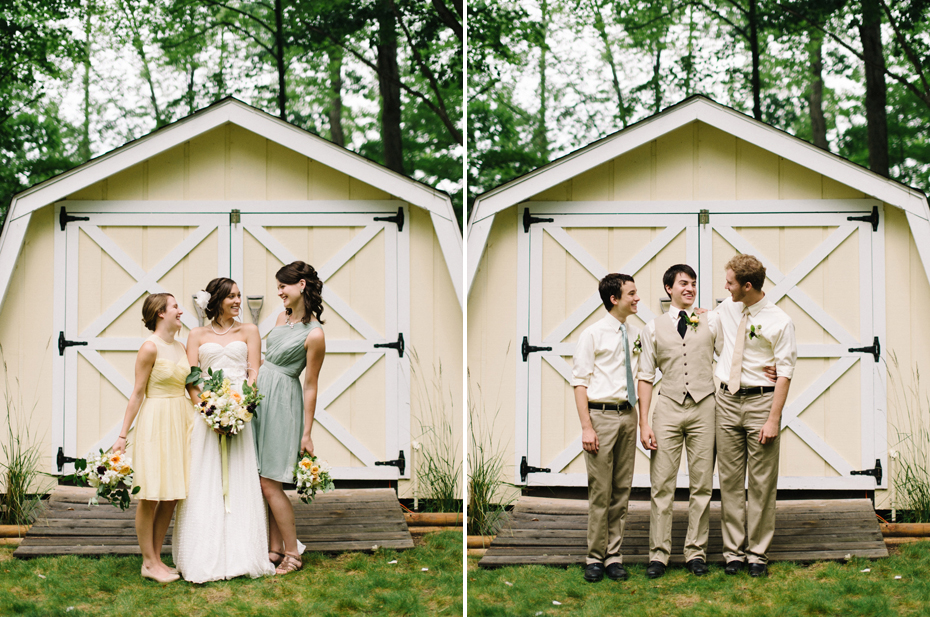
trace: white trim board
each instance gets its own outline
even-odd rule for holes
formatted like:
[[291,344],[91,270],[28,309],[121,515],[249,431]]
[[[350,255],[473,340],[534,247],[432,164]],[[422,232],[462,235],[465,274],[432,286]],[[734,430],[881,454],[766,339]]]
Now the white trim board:
[[[926,196],[916,190],[872,172],[815,146],[702,96],[695,96],[660,113],[481,195],[476,199],[468,227],[468,252],[467,289],[469,293],[485,248],[495,215],[503,210],[521,203],[533,196],[692,122],[700,121],[855,189],[906,212],[914,235],[930,236],[930,209]],[[930,248],[920,252],[925,272],[930,282]],[[630,202],[613,201],[600,206],[626,212]],[[691,202],[698,208],[716,208],[717,200]],[[572,205],[573,212],[587,211]],[[534,211],[539,202],[532,202]],[[654,207],[650,211],[661,211]]]
[[461,279],[463,261],[462,238],[449,196],[386,168],[332,143],[232,98],[228,98],[161,129],[24,191],[13,198],[0,241],[0,308],[4,301],[32,212],[62,199],[71,194],[226,123],[234,124],[345,174],[359,179],[430,213],[434,231],[439,239],[449,274],[455,286],[460,306],[464,306]]

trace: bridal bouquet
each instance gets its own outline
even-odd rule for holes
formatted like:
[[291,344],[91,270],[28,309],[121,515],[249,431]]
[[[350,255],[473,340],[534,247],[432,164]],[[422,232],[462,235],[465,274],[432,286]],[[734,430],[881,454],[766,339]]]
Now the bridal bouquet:
[[99,455],[89,460],[83,459],[76,459],[75,464],[76,474],[79,480],[97,490],[96,496],[91,499],[88,505],[99,505],[98,498],[102,498],[122,510],[126,510],[130,504],[130,496],[140,492],[139,486],[132,488],[133,474],[130,457],[123,453],[106,453],[101,449]]
[[325,462],[304,452],[298,460],[295,471],[297,492],[304,503],[310,504],[318,492],[324,493],[334,490],[334,484],[330,474],[330,466]]
[[238,434],[253,417],[258,404],[263,397],[256,388],[248,385],[247,380],[242,383],[242,394],[232,389],[230,380],[225,377],[222,370],[215,371],[208,369],[208,379],[203,379],[200,367],[194,367],[186,382],[202,386],[201,401],[197,406],[200,416],[212,430],[220,435],[220,442],[224,503],[226,512],[230,512],[229,505],[228,470],[228,450],[227,437]]

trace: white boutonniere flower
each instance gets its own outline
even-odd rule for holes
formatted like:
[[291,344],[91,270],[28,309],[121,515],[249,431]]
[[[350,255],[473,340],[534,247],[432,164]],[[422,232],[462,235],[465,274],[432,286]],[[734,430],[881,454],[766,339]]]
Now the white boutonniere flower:
[[631,351],[634,355],[642,352],[642,346],[641,335],[638,335],[632,347]]
[[761,325],[759,326],[751,325],[748,332],[748,337],[751,339],[758,338],[764,341],[767,340],[763,336],[761,332]]
[[211,294],[203,290],[199,290],[195,295],[194,303],[202,310],[206,310],[205,309],[209,302],[211,297]]
[[700,321],[700,316],[695,313],[689,318],[686,314],[685,319],[686,323],[692,328],[692,331],[696,332],[698,328]]

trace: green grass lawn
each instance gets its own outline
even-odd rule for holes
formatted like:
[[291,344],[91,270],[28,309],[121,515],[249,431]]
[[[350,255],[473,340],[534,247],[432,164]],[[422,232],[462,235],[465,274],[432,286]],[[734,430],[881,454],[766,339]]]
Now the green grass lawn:
[[711,564],[710,575],[697,579],[681,567],[671,567],[663,578],[647,580],[644,565],[627,566],[631,576],[627,582],[616,582],[606,579],[593,585],[582,580],[582,567],[559,568],[540,566],[525,566],[486,570],[477,567],[478,558],[468,558],[468,617],[515,615],[587,615],[599,617],[621,615],[641,617],[672,615],[707,616],[787,616],[831,615],[873,617],[911,615],[919,616],[930,615],[930,541],[904,545],[887,559],[872,561],[857,558],[845,563],[823,562],[806,565],[791,563],[770,564],[768,579],[752,579],[745,572],[737,576],[725,576],[722,565]]
[[461,615],[463,611],[462,592],[462,533],[444,532],[426,536],[424,544],[408,551],[379,550],[372,554],[352,553],[332,557],[317,553],[304,555],[304,570],[286,576],[255,579],[238,579],[195,585],[181,581],[164,586],[140,577],[141,557],[105,557],[101,558],[67,557],[42,558],[24,561],[12,557],[12,548],[0,547],[0,615],[49,616],[183,616],[192,615],[217,616],[266,615],[279,617],[311,615],[315,617],[355,615]]

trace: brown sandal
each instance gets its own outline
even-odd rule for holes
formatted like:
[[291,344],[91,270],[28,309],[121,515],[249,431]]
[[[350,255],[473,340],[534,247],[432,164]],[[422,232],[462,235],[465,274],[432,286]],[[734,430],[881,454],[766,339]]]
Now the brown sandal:
[[275,571],[275,575],[282,575],[301,570],[303,565],[299,555],[297,556],[285,553],[280,564]]
[[[285,556],[285,554],[279,551],[269,550],[269,560],[275,567],[279,566],[282,562]],[[277,558],[271,558],[271,554],[277,555]]]

